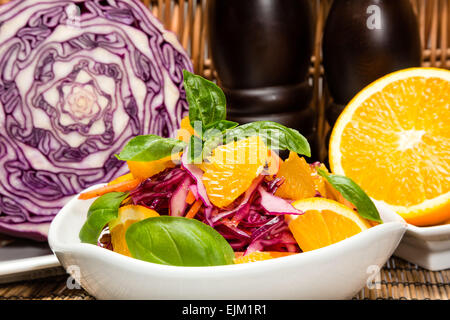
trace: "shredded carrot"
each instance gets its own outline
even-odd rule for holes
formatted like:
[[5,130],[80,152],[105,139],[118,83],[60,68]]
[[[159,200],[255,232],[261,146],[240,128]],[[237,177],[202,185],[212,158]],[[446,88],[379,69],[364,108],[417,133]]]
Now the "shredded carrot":
[[191,190],[190,189],[186,198],[186,203],[189,203],[187,204],[192,205],[195,201],[196,200],[195,196]]
[[223,224],[229,227],[237,227],[238,222],[230,220],[227,218],[223,218],[225,219],[221,219],[222,224]]
[[130,191],[137,187],[141,182],[141,180],[139,179],[134,179],[132,180],[126,181],[118,183],[113,185],[109,185],[93,190],[80,194],[81,195],[77,198],[81,200],[86,200],[97,197],[112,192],[125,192]]
[[190,219],[194,218],[197,213],[199,210],[202,204],[202,201],[199,199],[194,203],[187,213],[185,217]]

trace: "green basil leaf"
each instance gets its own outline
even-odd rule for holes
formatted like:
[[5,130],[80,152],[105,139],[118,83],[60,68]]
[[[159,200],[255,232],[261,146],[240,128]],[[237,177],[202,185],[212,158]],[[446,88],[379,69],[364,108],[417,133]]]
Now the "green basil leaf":
[[215,122],[205,127],[205,130],[204,137],[218,133],[222,133],[229,129],[232,129],[240,125],[236,122],[225,120],[221,120],[216,122]]
[[372,200],[370,198],[354,181],[347,177],[343,176],[329,174],[323,170],[319,168],[318,172],[322,177],[326,178],[329,183],[338,191],[342,194],[343,197],[354,205],[357,209],[359,215],[364,218],[370,220],[382,223],[382,221],[378,211]]
[[186,92],[186,96],[189,106],[189,117],[192,127],[195,127],[195,122],[200,121],[202,122],[202,126],[205,127],[213,123],[226,119],[226,98],[222,90],[214,83],[183,69],[184,81],[184,87]]
[[80,231],[79,236],[81,242],[86,243],[97,244],[98,239],[105,225],[118,216],[118,211],[121,203],[128,195],[128,193],[116,192],[112,192],[104,195],[95,200],[90,207],[87,215],[87,219]]
[[188,163],[190,163],[201,164],[203,160],[203,141],[198,137],[194,135],[192,135],[190,139],[189,145],[187,149],[186,150],[188,153]]
[[261,121],[257,122],[253,122],[225,131],[225,144],[234,140],[239,140],[253,136],[260,136],[265,142],[268,148],[275,150],[288,150],[310,157],[311,155],[311,150],[307,139],[296,130],[294,129],[288,128],[280,124],[270,121]]
[[149,218],[131,225],[126,234],[126,241],[131,254],[134,258],[154,263],[177,266],[212,266],[233,264],[234,254],[233,250],[224,237],[211,227],[197,220],[180,217],[162,216],[160,217]]
[[129,161],[137,161],[144,162],[158,160],[180,152],[186,147],[186,143],[177,139],[165,138],[155,135],[140,135],[130,140],[119,155],[116,157],[120,160]]

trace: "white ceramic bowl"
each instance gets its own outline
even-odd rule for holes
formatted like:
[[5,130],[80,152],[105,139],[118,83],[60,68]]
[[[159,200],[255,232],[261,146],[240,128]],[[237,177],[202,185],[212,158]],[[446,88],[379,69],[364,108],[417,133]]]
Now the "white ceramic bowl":
[[395,255],[418,265],[429,270],[436,271],[450,268],[450,225],[446,225],[427,227],[418,227],[408,224],[407,230],[402,240],[395,253]]
[[133,259],[93,245],[80,243],[78,233],[86,218],[87,211],[92,201],[80,201],[74,197],[58,214],[51,224],[49,235],[50,246],[63,266],[90,294],[100,299],[264,299],[350,299],[375,276],[374,272],[381,268],[397,247],[406,229],[406,223],[383,205],[377,205],[384,223],[345,240],[327,247],[301,254],[270,260],[246,264],[211,267],[178,267],[155,264]]

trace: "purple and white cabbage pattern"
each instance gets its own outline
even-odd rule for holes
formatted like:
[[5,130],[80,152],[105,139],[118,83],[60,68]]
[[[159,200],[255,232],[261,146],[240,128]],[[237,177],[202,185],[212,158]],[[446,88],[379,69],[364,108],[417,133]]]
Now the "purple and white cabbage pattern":
[[173,33],[165,31],[159,21],[138,0],[43,0],[16,0],[0,8],[0,232],[45,241],[49,223],[62,206],[74,195],[89,186],[110,180],[126,171],[126,166],[115,158],[129,139],[140,134],[172,135],[187,109],[183,87],[182,69],[193,71],[190,60]]

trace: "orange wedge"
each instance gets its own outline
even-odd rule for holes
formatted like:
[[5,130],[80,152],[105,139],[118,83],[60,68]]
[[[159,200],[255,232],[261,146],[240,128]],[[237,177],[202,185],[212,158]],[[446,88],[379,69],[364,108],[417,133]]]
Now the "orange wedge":
[[179,158],[179,155],[173,155],[157,160],[148,162],[128,161],[127,162],[130,171],[134,178],[138,178],[143,180],[153,176],[163,171],[168,168],[172,168],[176,165],[173,158]]
[[425,68],[415,68],[400,71],[383,77],[362,90],[347,106],[336,123],[331,136],[329,156],[331,168],[334,173],[350,177],[364,189],[372,198],[384,202],[411,224],[419,226],[435,225],[450,219],[450,71],[441,69]]
[[191,137],[194,133],[194,129],[192,127],[190,123],[190,120],[188,116],[187,116],[182,119],[180,124],[180,128],[177,132],[176,138],[179,140],[181,140],[187,143],[189,142]]
[[244,256],[239,256],[234,259],[234,263],[236,264],[240,264],[254,262],[268,260],[292,255],[297,253],[285,252],[272,252],[266,251],[264,252],[256,251]]
[[269,156],[269,152],[263,140],[257,136],[252,137],[227,144],[214,149],[210,158],[200,166],[204,172],[203,181],[210,201],[216,206],[222,208],[228,206],[249,188],[255,178],[258,177],[263,170]]
[[134,177],[131,173],[127,173],[129,174],[122,175],[108,183],[108,187],[109,186],[123,182],[128,181],[130,181],[134,179]]
[[371,226],[367,221],[359,216],[356,212],[341,204],[335,201],[323,198],[311,198],[297,201],[292,204],[295,208],[304,212],[304,214],[299,216],[292,215],[286,216],[286,220],[293,235],[301,249],[305,252],[321,248],[345,239],[370,228]]
[[140,221],[152,217],[156,217],[160,215],[155,211],[146,207],[137,205],[127,205],[120,208],[118,213],[118,217],[114,220],[109,223],[109,227],[111,236],[111,241],[114,251],[127,256],[131,256],[125,238],[125,234],[128,228],[133,224]]
[[293,152],[290,152],[289,158],[285,161],[281,163],[277,176],[285,179],[283,183],[276,192],[275,195],[286,199],[297,200],[314,197],[317,190],[321,195],[326,196],[325,185],[324,179],[317,174],[316,170],[312,169],[310,165],[306,162],[304,158],[299,157],[297,153]]
[[[168,157],[158,160],[147,162],[127,161],[128,166],[131,173],[135,178],[146,179],[155,175],[163,171],[168,168],[172,168],[175,167],[174,160],[178,160],[182,157],[177,155],[173,155]],[[194,133],[194,130],[190,124],[189,116],[182,118],[180,125],[180,128],[177,132],[177,139],[181,140],[187,143],[189,142],[190,138]]]

